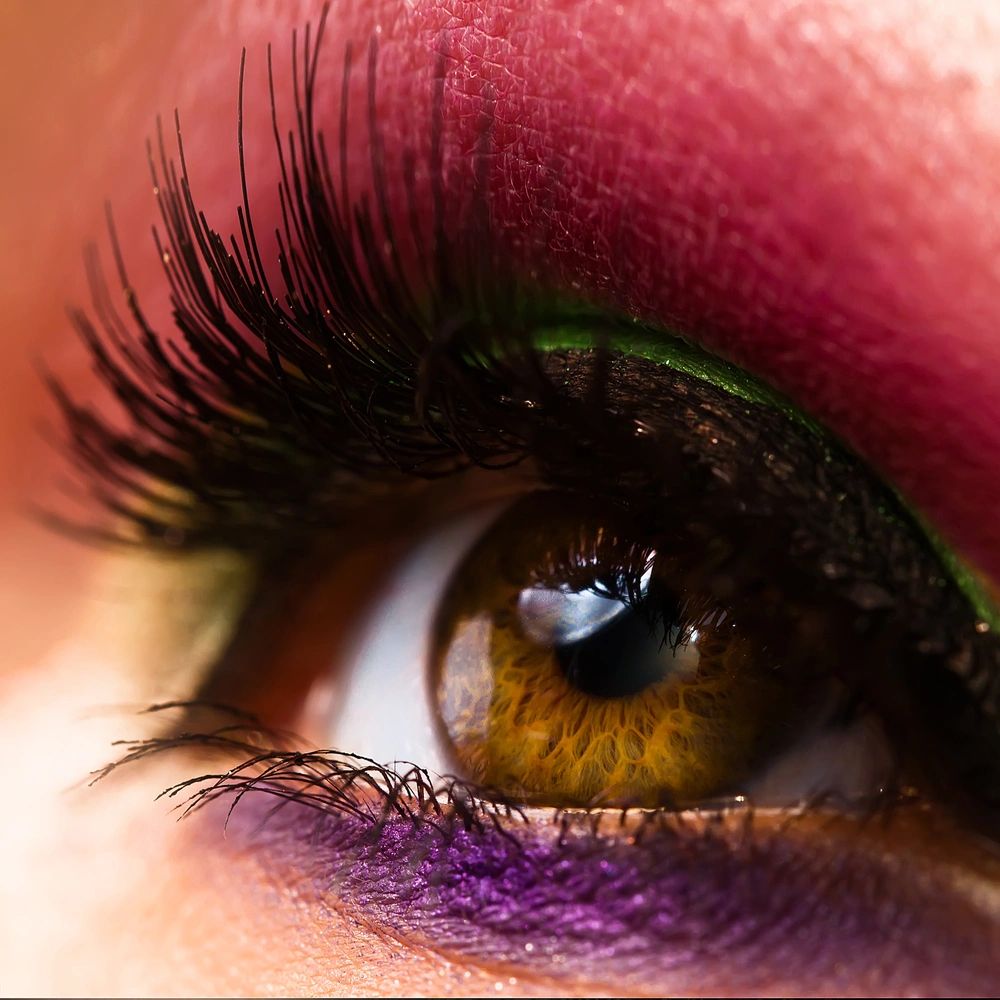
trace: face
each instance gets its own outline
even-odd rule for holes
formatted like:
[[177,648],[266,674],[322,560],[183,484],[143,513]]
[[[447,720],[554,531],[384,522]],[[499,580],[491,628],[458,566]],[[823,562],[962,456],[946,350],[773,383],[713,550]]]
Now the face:
[[1000,644],[995,597],[1000,565],[1000,252],[999,17],[990,4],[651,0],[530,3],[136,4],[107,0],[82,12],[15,4],[2,14],[5,147],[2,408],[0,759],[10,804],[2,830],[0,967],[12,992],[93,995],[994,994],[1000,981]]

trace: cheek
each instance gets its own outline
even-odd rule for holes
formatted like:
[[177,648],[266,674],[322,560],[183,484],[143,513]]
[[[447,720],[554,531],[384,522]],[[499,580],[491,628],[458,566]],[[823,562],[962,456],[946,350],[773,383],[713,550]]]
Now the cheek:
[[[306,877],[266,863],[258,845],[237,835],[223,838],[220,815],[179,825],[152,794],[191,769],[152,766],[138,780],[129,775],[50,815],[55,830],[35,831],[38,856],[31,858],[32,884],[17,896],[20,927],[0,946],[8,988],[52,995],[412,996],[493,995],[498,980],[505,995],[520,995],[518,981],[505,972],[443,959],[433,948],[410,945],[404,937],[320,897]],[[534,995],[573,995],[557,986],[545,985],[529,990]]]

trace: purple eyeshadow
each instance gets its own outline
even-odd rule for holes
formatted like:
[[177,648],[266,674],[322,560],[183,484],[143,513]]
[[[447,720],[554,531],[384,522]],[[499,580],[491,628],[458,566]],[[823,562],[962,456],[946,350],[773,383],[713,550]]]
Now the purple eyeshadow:
[[390,930],[454,958],[509,967],[511,973],[586,982],[612,992],[897,994],[992,995],[1000,984],[1000,938],[990,919],[943,886],[920,880],[905,863],[837,848],[832,838],[821,845],[805,836],[648,824],[637,843],[616,831],[596,835],[583,817],[563,831],[557,823],[513,821],[480,830],[440,829],[401,818],[390,819],[378,834],[356,818],[327,816],[293,803],[261,823],[275,800],[258,792],[237,809],[229,829],[230,838],[251,838],[277,868],[308,874],[320,900],[332,895]]

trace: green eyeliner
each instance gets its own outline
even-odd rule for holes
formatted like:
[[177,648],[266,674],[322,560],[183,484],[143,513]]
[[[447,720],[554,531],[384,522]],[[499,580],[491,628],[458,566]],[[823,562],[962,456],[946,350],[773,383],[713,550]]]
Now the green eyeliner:
[[[776,409],[800,425],[818,434],[824,433],[818,424],[799,410],[781,394],[739,368],[674,335],[665,336],[637,323],[633,329],[612,329],[608,331],[607,345],[610,349],[672,368],[715,386],[740,399]],[[535,334],[535,344],[541,350],[581,350],[594,348],[599,342],[592,327],[567,323],[562,325],[544,327]]]
[[1000,612],[976,574],[920,515],[907,505],[907,508],[923,531],[932,547],[954,583],[965,595],[979,618],[991,631],[1000,632]]

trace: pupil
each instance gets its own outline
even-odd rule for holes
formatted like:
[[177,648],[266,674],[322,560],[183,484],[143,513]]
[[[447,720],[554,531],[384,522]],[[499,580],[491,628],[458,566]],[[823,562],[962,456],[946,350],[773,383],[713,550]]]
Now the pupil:
[[555,645],[555,656],[569,683],[585,694],[601,698],[622,698],[635,695],[667,677],[670,673],[691,665],[692,653],[696,661],[697,655],[692,646],[673,649],[660,627],[654,628],[638,609],[630,609],[603,628],[579,641]]

